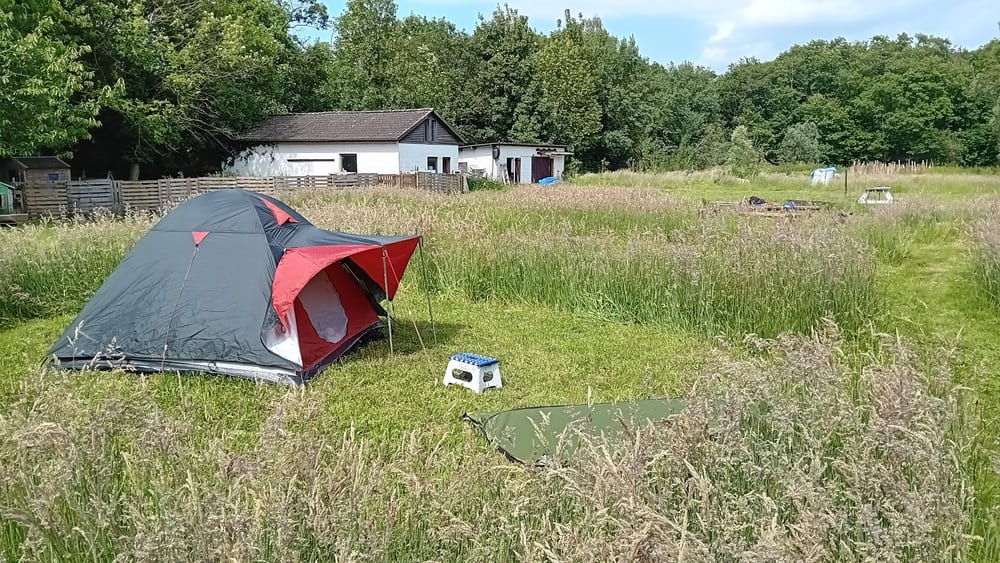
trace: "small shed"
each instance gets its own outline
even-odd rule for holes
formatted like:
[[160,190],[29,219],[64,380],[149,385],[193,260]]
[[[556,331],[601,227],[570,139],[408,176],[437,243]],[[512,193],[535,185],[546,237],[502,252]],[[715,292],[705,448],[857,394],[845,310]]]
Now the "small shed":
[[18,157],[10,158],[0,161],[0,180],[9,184],[22,185],[28,183],[49,183],[71,180],[71,167],[57,156],[39,156],[37,157]]
[[572,155],[565,145],[549,145],[510,143],[486,143],[462,146],[459,150],[459,165],[464,172],[478,173],[495,180],[507,183],[536,183],[548,177],[562,178],[565,167],[566,157]]

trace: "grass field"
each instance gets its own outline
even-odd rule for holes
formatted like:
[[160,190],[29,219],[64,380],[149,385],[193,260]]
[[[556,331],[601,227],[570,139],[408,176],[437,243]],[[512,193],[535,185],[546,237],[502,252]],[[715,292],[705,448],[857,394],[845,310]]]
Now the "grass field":
[[[38,368],[47,348],[155,217],[48,223],[0,231],[0,549],[5,559],[48,560],[611,560],[807,560],[994,561],[1000,558],[996,425],[1000,412],[1000,176],[949,173],[850,179],[849,198],[841,186],[811,187],[801,177],[767,175],[749,183],[710,173],[647,175],[624,173],[582,176],[571,185],[476,192],[458,197],[383,190],[288,195],[285,200],[325,229],[391,234],[422,233],[427,241],[427,285],[415,257],[395,304],[395,355],[383,340],[350,354],[302,391],[197,375],[64,374]],[[625,400],[684,395],[690,408],[670,423],[631,430],[626,444],[591,443],[569,467],[537,469],[511,465],[461,421],[461,413],[537,405]],[[504,389],[479,395],[439,384],[449,354],[465,350],[495,355],[503,361]],[[828,200],[829,210],[794,219],[744,218],[704,203],[749,197]],[[868,209],[852,203],[864,185],[892,185],[898,204]],[[437,340],[425,307],[424,289],[431,293]]]

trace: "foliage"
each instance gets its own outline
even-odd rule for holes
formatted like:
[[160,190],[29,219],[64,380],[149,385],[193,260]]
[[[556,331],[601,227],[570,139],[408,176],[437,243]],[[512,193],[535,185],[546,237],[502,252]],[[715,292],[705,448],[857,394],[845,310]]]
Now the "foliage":
[[500,181],[483,176],[469,176],[467,180],[470,191],[495,191],[507,189],[508,185]]
[[540,84],[540,108],[545,116],[545,138],[560,139],[573,150],[587,148],[594,144],[595,137],[601,128],[600,116],[601,111],[596,98],[596,85],[583,51],[567,36],[555,36],[547,41],[535,56]]
[[34,154],[36,150],[51,147],[63,149],[88,136],[90,129],[99,123],[93,118],[97,115],[100,95],[91,87],[93,74],[84,66],[83,57],[90,50],[67,37],[63,25],[66,14],[60,2],[53,0],[0,0],[0,157]]
[[819,162],[820,154],[819,132],[815,123],[810,122],[791,125],[785,133],[778,151],[779,160],[783,163],[814,163]]
[[349,0],[333,22],[333,42],[304,42],[295,35],[300,27],[324,27],[332,20],[320,0],[32,0],[24,2],[5,0],[11,8],[2,12],[0,33],[5,45],[0,70],[10,87],[2,90],[0,153],[50,151],[73,153],[75,170],[93,176],[200,174],[217,170],[219,162],[242,149],[231,136],[267,116],[287,111],[435,107],[469,143],[506,141],[570,145],[574,153],[569,167],[579,171],[704,169],[726,163],[732,132],[741,125],[768,162],[816,161],[844,166],[855,160],[924,160],[960,166],[997,166],[1000,159],[1000,39],[970,51],[954,46],[947,39],[924,35],[877,36],[854,42],[839,38],[794,45],[770,61],[740,59],[721,73],[686,62],[661,65],[643,57],[633,39],[611,36],[598,17],[573,16],[568,9],[549,34],[538,33],[526,16],[506,4],[481,17],[470,34],[448,21],[411,14],[399,19],[395,0]]
[[344,12],[336,21],[336,38],[333,44],[334,55],[330,89],[334,97],[330,100],[336,107],[353,110],[391,107],[391,93],[395,85],[393,64],[400,49],[401,36],[396,15],[396,4],[390,0],[350,0],[346,3]]
[[732,133],[726,161],[730,171],[733,175],[743,178],[752,178],[759,175],[762,165],[762,156],[750,137],[746,126],[740,125],[735,128]]

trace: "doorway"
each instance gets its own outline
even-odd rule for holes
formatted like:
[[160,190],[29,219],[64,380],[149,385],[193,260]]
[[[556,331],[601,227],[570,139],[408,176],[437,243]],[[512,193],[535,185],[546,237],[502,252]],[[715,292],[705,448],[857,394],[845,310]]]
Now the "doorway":
[[531,168],[532,183],[537,183],[542,179],[552,176],[553,163],[551,158],[547,157],[540,157],[536,156],[532,157]]

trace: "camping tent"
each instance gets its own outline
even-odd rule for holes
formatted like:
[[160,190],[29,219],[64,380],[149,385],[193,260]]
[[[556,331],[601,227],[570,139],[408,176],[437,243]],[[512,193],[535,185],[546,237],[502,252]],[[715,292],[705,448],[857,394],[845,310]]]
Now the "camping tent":
[[48,352],[52,362],[66,368],[119,368],[144,372],[189,371],[224,374],[289,384],[303,383],[381,325],[381,300],[394,298],[400,280],[419,241],[419,237],[364,236],[319,229],[283,203],[259,193],[236,189],[214,191],[192,198],[166,215],[138,242]]

